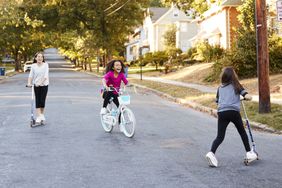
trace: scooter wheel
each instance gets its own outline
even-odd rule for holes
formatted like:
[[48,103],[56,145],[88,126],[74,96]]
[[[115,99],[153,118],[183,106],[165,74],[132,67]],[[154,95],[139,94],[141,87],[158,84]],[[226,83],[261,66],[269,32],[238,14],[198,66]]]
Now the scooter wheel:
[[244,163],[247,167],[249,164],[249,163],[247,159],[244,159]]

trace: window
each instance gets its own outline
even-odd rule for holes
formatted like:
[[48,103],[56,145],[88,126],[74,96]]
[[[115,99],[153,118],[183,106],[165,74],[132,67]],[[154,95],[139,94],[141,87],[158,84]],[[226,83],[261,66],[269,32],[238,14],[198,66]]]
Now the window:
[[186,23],[180,23],[180,31],[183,32],[187,32],[188,26],[188,24]]
[[179,15],[179,11],[180,10],[176,9],[174,10],[173,11],[173,17],[178,17]]

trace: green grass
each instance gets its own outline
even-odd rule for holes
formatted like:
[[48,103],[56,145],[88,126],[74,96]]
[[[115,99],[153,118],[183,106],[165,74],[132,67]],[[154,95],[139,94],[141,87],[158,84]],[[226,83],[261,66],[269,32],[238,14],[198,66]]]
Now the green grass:
[[198,90],[185,87],[177,86],[169,84],[167,84],[151,81],[146,80],[130,79],[130,83],[135,83],[137,84],[146,86],[146,87],[154,89],[168,94],[174,97],[181,98],[185,98],[189,97],[198,96],[204,94],[204,93]]
[[[212,94],[204,93],[198,90],[179,86],[151,81],[145,80],[130,79],[130,82],[145,86],[168,94],[174,97],[180,98],[192,101],[211,108],[216,109],[217,107],[216,103],[215,102],[215,94]],[[271,109],[271,113],[265,114],[259,114],[258,111],[258,103],[256,102],[245,101],[245,105],[249,120],[252,121],[268,125],[268,126],[273,128],[276,130],[282,130],[282,105],[272,104]]]

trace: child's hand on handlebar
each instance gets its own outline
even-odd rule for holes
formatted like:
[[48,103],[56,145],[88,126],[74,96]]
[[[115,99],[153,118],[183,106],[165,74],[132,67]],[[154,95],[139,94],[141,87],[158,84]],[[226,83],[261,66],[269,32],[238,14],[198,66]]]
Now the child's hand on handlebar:
[[251,101],[252,100],[252,96],[248,94],[247,93],[244,97],[245,100]]

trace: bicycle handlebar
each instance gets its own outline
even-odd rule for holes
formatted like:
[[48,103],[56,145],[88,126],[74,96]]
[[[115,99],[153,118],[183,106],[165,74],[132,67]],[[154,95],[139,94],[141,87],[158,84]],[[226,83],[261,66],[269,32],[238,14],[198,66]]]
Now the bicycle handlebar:
[[111,86],[107,88],[109,88],[108,92],[109,91],[117,91],[115,92],[120,93],[124,91],[125,91],[125,86],[123,89],[119,87],[117,88],[116,88],[112,86]]

